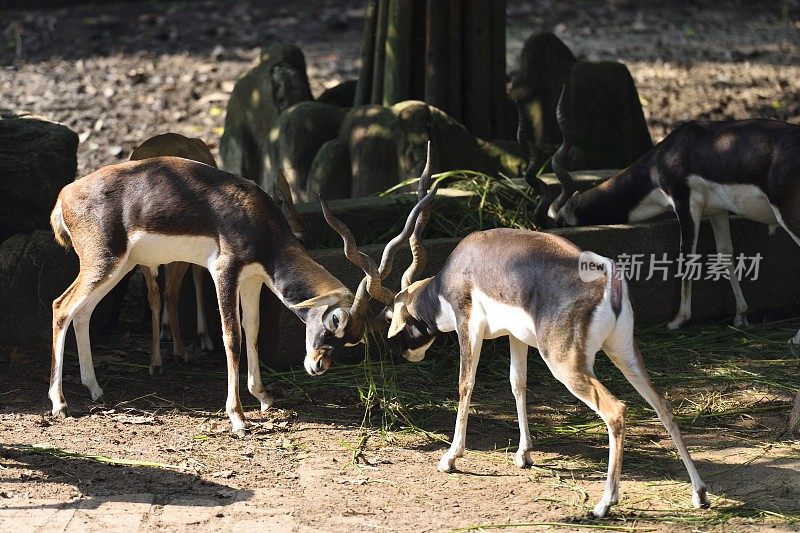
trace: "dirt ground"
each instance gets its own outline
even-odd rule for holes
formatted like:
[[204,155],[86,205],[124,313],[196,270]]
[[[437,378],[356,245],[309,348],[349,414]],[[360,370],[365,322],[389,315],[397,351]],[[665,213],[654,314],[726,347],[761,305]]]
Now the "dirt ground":
[[711,510],[693,510],[687,476],[674,448],[652,412],[602,356],[598,358],[597,376],[629,406],[620,502],[606,521],[585,518],[602,493],[607,457],[607,438],[603,424],[557,383],[537,356],[530,357],[528,406],[534,446],[534,468],[520,471],[512,462],[518,436],[513,399],[507,379],[507,348],[491,344],[484,348],[468,433],[468,450],[454,474],[439,473],[435,467],[451,435],[455,417],[458,366],[451,341],[439,342],[427,361],[416,365],[385,361],[353,366],[339,365],[318,379],[298,373],[263,372],[277,403],[271,411],[261,414],[253,399],[243,392],[247,415],[257,426],[244,440],[232,437],[224,411],[225,379],[221,354],[205,354],[186,366],[170,361],[163,376],[147,377],[147,332],[130,323],[130,332],[94,349],[98,375],[107,396],[106,404],[94,404],[80,384],[76,353],[68,351],[64,390],[74,418],[52,419],[47,398],[48,362],[44,354],[15,353],[0,362],[0,529],[8,530],[23,518],[41,520],[42,509],[76,514],[49,519],[66,530],[106,529],[109,509],[122,509],[128,529],[247,530],[256,526],[289,531],[414,531],[485,530],[516,523],[520,529],[602,527],[635,531],[800,529],[800,441],[784,434],[792,393],[797,390],[798,361],[784,343],[797,325],[797,320],[755,328],[746,334],[721,325],[691,328],[679,334],[659,329],[640,331],[639,338],[653,378],[673,402],[686,440],[712,497]]
[[[245,440],[230,437],[224,411],[225,380],[221,353],[202,355],[187,366],[170,361],[162,377],[147,377],[147,324],[132,319],[122,333],[94,349],[98,376],[108,398],[105,405],[94,405],[80,384],[76,353],[68,351],[64,390],[74,417],[59,421],[47,416],[48,353],[0,351],[0,530],[36,528],[34,514],[75,508],[87,513],[115,503],[124,513],[101,528],[240,530],[270,526],[272,530],[325,531],[492,529],[513,523],[520,529],[601,527],[634,530],[800,530],[800,442],[783,434],[791,397],[797,391],[798,359],[785,345],[799,321],[755,328],[747,334],[719,325],[678,333],[639,332],[651,372],[678,410],[684,434],[712,496],[712,510],[693,511],[685,471],[658,421],[601,356],[598,374],[631,407],[620,503],[607,521],[584,519],[602,492],[607,454],[606,429],[553,379],[538,358],[531,355],[528,404],[534,437],[534,469],[518,470],[512,462],[518,436],[505,351],[483,357],[468,435],[468,451],[455,474],[437,473],[436,464],[452,433],[455,416],[457,362],[447,341],[439,345],[441,355],[421,364],[339,365],[321,378],[263,370],[277,400],[275,409],[262,415],[246,392],[242,396],[257,427]],[[80,134],[79,174],[122,159],[143,139],[167,129],[219,142],[228,92],[265,43],[294,42],[306,52],[313,93],[357,75],[362,2],[311,2],[287,2],[141,2],[45,11],[4,12],[0,46],[0,107],[25,110],[65,123]],[[800,122],[800,55],[797,6],[791,2],[720,2],[704,9],[699,2],[657,3],[635,10],[633,2],[509,2],[509,67],[513,71],[523,39],[538,29],[555,30],[582,58],[624,60],[635,77],[655,141],[684,119],[765,116]],[[21,55],[15,56],[17,33],[21,34]]]

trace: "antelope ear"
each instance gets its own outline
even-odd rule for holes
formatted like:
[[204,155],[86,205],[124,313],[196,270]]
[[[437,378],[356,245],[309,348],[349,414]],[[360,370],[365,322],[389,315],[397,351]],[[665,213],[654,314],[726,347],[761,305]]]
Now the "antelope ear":
[[299,309],[337,304],[348,297],[352,300],[352,294],[347,288],[343,287],[341,288],[335,289],[325,294],[314,297],[296,304],[291,305],[292,308]]
[[387,334],[387,338],[391,338],[398,334],[405,326],[406,322],[405,317],[405,302],[398,298],[395,300],[394,307],[391,313],[391,322]]
[[580,204],[581,195],[579,191],[575,191],[573,194],[565,203],[561,208],[559,214],[561,219],[569,226],[576,226],[577,222],[576,211]]

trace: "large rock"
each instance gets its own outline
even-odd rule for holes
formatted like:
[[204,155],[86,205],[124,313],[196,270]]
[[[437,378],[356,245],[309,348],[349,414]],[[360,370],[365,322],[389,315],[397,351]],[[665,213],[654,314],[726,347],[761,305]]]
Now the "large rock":
[[552,33],[537,33],[526,39],[520,56],[518,72],[513,81],[511,92],[513,98],[519,101],[527,112],[533,130],[534,140],[537,144],[546,143],[555,145],[561,142],[561,136],[556,120],[555,111],[562,86],[569,81],[571,70],[577,60],[567,45]]
[[350,198],[352,177],[349,152],[346,143],[338,137],[328,141],[322,145],[314,157],[309,173],[306,188],[306,198],[312,201],[319,197],[330,200]]
[[[61,295],[77,276],[78,260],[75,252],[67,252],[55,243],[52,232],[37,230],[28,235],[16,234],[0,243],[0,299],[4,304],[0,309],[0,330],[2,334],[0,345],[38,348],[52,346],[52,301]],[[107,313],[111,301],[107,298],[98,305],[93,315],[96,319],[92,321],[92,335],[101,325],[98,319]],[[73,342],[74,337],[68,334],[68,341]]]
[[353,107],[354,103],[357,84],[357,80],[346,80],[337,85],[325,90],[317,99],[318,102],[347,108]]
[[350,155],[351,173],[351,197],[367,196],[385,190],[398,182],[401,175],[398,168],[398,144],[402,137],[397,122],[397,117],[392,108],[375,105],[364,105],[353,109],[346,117],[339,137],[346,145]]
[[524,162],[517,154],[511,153],[499,146],[475,137],[460,123],[439,109],[419,101],[403,101],[389,108],[371,105],[357,107],[350,111],[344,121],[338,139],[345,143],[350,157],[351,197],[367,196],[384,190],[407,178],[418,176],[425,162],[426,144],[430,137],[435,144],[437,172],[461,169],[472,170],[494,176],[501,172],[511,176],[520,175]]
[[227,108],[224,132],[220,144],[221,165],[223,169],[259,182],[264,174],[271,129],[278,115],[285,109],[297,103],[312,99],[306,71],[305,59],[300,49],[292,45],[273,45],[262,53],[259,63],[237,81],[231,94]]
[[573,168],[626,168],[653,146],[634,82],[626,66],[616,62],[592,62],[578,61],[566,45],[552,33],[539,33],[526,40],[520,58],[519,70],[513,81],[511,93],[521,104],[532,127],[533,140],[543,160],[553,153],[562,140],[555,113],[562,87],[568,85],[575,153],[571,154]]
[[0,115],[0,240],[16,233],[27,233],[37,229],[49,228],[49,216],[61,188],[74,180],[77,166],[76,155],[79,137],[65,126],[29,116]]
[[283,170],[292,193],[295,202],[308,202],[307,185],[308,177],[314,158],[324,143],[336,137],[348,109],[332,105],[309,101],[297,104],[287,109],[277,118],[271,131],[268,151],[269,157],[261,184],[266,191],[271,191],[279,168]]
[[633,78],[626,66],[621,63],[609,61],[599,62],[586,62],[580,61],[573,66],[571,76],[571,108],[570,112],[575,145],[583,151],[585,159],[585,168],[626,168],[653,147]]

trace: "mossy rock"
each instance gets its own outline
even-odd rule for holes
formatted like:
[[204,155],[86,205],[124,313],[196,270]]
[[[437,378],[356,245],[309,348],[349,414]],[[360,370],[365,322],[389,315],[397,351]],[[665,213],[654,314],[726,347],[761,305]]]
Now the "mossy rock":
[[357,80],[346,80],[333,87],[325,90],[317,99],[318,102],[346,108],[350,108],[354,106],[355,95],[357,84]]
[[[52,303],[76,278],[78,271],[78,257],[73,251],[66,251],[55,242],[53,234],[48,231],[37,230],[29,234],[16,234],[0,243],[0,298],[5,303],[0,309],[0,329],[3,333],[2,345],[36,348],[50,347],[52,342]],[[102,318],[110,310],[111,299],[106,297],[98,305],[93,314],[91,332],[93,339],[104,324]],[[70,334],[67,341],[74,344],[74,336]]]
[[462,169],[477,171],[496,177],[501,172],[511,176],[518,176],[525,162],[515,154],[489,142],[475,137],[460,123],[439,109],[419,101],[403,101],[389,108],[369,105],[355,108],[350,112],[343,123],[339,138],[347,143],[350,159],[352,181],[351,197],[365,196],[383,191],[405,179],[419,176],[425,162],[427,140],[431,138],[435,145],[437,172]]
[[349,152],[346,144],[343,140],[336,138],[324,143],[314,157],[308,177],[306,195],[311,203],[320,197],[326,200],[331,200],[347,198],[351,197],[351,186],[352,178]]
[[271,191],[278,168],[283,170],[292,191],[292,195],[295,202],[309,201],[307,194],[309,172],[315,157],[323,144],[337,136],[348,109],[314,101],[298,103],[289,108],[278,117],[270,132],[269,153],[263,178],[260,184],[266,191]]
[[571,77],[571,106],[570,113],[575,145],[584,151],[585,168],[626,168],[654,146],[653,145],[641,106],[635,83],[627,67],[622,63],[610,61],[596,62],[586,62],[580,61],[573,66]]
[[28,115],[8,114],[0,117],[0,240],[15,233],[28,233],[36,229],[49,229],[49,216],[61,188],[75,179],[77,164],[78,135],[65,126]]
[[537,144],[547,143],[558,145],[561,141],[561,134],[556,121],[555,111],[562,88],[570,79],[571,71],[577,60],[567,45],[551,32],[533,34],[524,43],[519,62],[519,70],[512,83],[511,95],[523,105],[532,124],[534,140]]
[[230,97],[227,108],[224,132],[220,142],[221,165],[223,169],[258,182],[262,179],[268,148],[270,132],[277,117],[285,109],[299,102],[312,100],[306,69],[305,59],[300,49],[292,45],[274,45],[262,52],[259,63],[241,77],[236,83]]

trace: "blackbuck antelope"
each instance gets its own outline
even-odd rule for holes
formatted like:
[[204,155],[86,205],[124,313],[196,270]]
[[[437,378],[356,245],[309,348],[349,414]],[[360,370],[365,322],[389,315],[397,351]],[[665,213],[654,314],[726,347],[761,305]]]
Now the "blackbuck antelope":
[[[628,168],[588,191],[580,193],[565,164],[572,145],[570,125],[565,107],[565,95],[563,91],[557,107],[557,119],[565,140],[552,159],[553,168],[562,186],[562,192],[549,208],[557,223],[569,226],[637,222],[671,211],[677,215],[681,232],[680,251],[685,256],[696,252],[701,216],[709,215],[718,254],[733,254],[728,212],[768,225],[772,233],[781,225],[800,246],[800,126],[774,120],[758,119],[719,122],[707,121],[691,121],[681,125]],[[691,278],[683,277],[679,310],[667,327],[675,330],[691,318]],[[747,305],[731,262],[727,267],[736,305],[735,325],[747,325]],[[800,430],[800,394],[797,395],[790,419],[790,430]],[[800,345],[800,330],[789,342]]]
[[[634,316],[627,294],[627,286],[611,260],[589,252],[584,253],[563,238],[545,233],[506,229],[491,230],[470,234],[455,248],[436,277],[413,281],[422,269],[425,257],[420,238],[430,212],[428,207],[418,218],[411,238],[412,264],[403,276],[400,293],[378,285],[369,292],[386,305],[391,321],[388,337],[399,335],[404,358],[419,362],[439,333],[457,331],[461,360],[459,384],[460,399],[453,442],[439,463],[439,471],[453,471],[456,459],[464,454],[468,411],[483,340],[509,336],[511,356],[510,382],[517,406],[520,440],[514,463],[520,467],[531,466],[531,441],[526,408],[527,354],[529,345],[537,348],[554,376],[603,419],[609,430],[609,465],[605,494],[592,512],[602,518],[619,498],[619,484],[625,424],[625,405],[614,397],[593,374],[594,357],[601,348],[654,410],[671,436],[691,478],[695,507],[709,506],[705,486],[694,465],[668,403],[652,385],[633,337]],[[350,258],[359,256],[349,228],[336,219],[323,202],[323,212],[329,224],[342,236]],[[370,278],[382,283],[388,272],[383,265],[391,265],[395,250],[387,246],[383,253],[382,267],[362,266]],[[579,276],[579,258],[598,268],[594,275]],[[420,197],[424,194],[430,173],[429,166],[420,182]]]
[[[177,311],[179,296],[183,278],[190,265],[184,262],[176,262],[166,265],[165,271],[164,310],[159,324],[160,304],[160,293],[157,281],[157,267],[141,267],[148,291],[148,301],[151,309],[152,341],[150,368],[150,374],[163,371],[159,340],[173,339],[173,354],[188,363],[190,354],[183,343]],[[134,149],[129,160],[139,160],[156,157],[171,156],[186,158],[217,168],[216,161],[204,141],[174,133],[167,133],[152,137]],[[203,266],[191,265],[196,299],[197,333],[201,348],[208,351],[213,350],[213,343],[208,332],[208,321],[204,303],[203,285]],[[289,190],[288,184],[280,171],[272,196],[282,208],[287,220],[295,235],[302,241],[305,237],[305,228],[304,221],[296,210],[290,194],[286,197]]]
[[[162,372],[162,361],[159,341],[172,338],[174,355],[182,358],[187,363],[189,359],[189,353],[182,341],[177,310],[180,289],[184,276],[190,265],[184,262],[168,263],[165,268],[164,311],[159,322],[161,311],[160,292],[157,282],[158,268],[144,266],[140,268],[146,283],[151,314],[152,341],[149,371],[151,375]],[[166,133],[149,138],[132,151],[129,160],[139,160],[156,157],[171,156],[186,158],[217,168],[216,161],[204,141],[198,138],[190,138],[174,133]],[[207,329],[208,321],[204,304],[203,285],[203,268],[198,265],[191,265],[196,298],[197,336],[203,350],[213,350],[213,343]],[[169,325],[170,336],[166,336],[167,328],[160,328]]]
[[[557,117],[565,140],[553,159],[553,168],[563,188],[562,193],[549,209],[558,224],[575,225],[610,224],[637,222],[672,211],[677,215],[681,232],[680,252],[685,255],[695,254],[701,217],[709,215],[718,254],[733,254],[728,217],[729,212],[769,225],[771,232],[780,224],[800,245],[800,126],[773,120],[757,119],[720,122],[694,121],[684,123],[628,168],[597,186],[581,194],[565,165],[565,159],[573,144],[563,91],[557,110]],[[691,318],[691,278],[686,276],[682,281],[680,305],[677,314],[667,326],[672,329],[680,327]],[[747,306],[731,261],[728,272],[737,307],[735,325],[747,325]],[[792,340],[800,345],[800,330]]]
[[89,321],[96,304],[125,274],[138,265],[150,268],[178,261],[203,266],[210,271],[217,292],[228,371],[226,411],[236,434],[243,435],[246,425],[239,397],[238,378],[242,324],[247,338],[248,388],[266,410],[272,402],[261,381],[258,359],[259,299],[263,283],[306,324],[305,368],[310,375],[319,374],[331,366],[333,352],[339,345],[356,343],[362,338],[367,300],[362,286],[356,296],[305,252],[272,198],[254,183],[202,163],[175,157],[158,157],[106,166],[62,188],[50,219],[57,242],[67,248],[73,246],[81,262],[77,279],[53,303],[53,334],[52,365],[49,394],[55,416],[66,412],[62,383],[65,334],[71,322],[76,334],[82,383],[89,388],[94,401],[104,395],[95,375],[90,348]]

